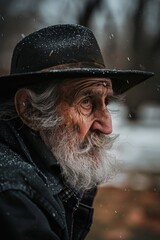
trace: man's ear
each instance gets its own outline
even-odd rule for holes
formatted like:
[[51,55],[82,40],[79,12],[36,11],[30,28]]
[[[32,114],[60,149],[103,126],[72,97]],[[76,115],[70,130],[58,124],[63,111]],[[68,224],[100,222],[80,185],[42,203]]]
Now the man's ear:
[[37,130],[34,123],[32,118],[27,114],[27,106],[29,102],[28,99],[28,94],[26,89],[21,89],[17,91],[14,98],[15,107],[17,112],[19,116],[23,122],[25,124],[29,127],[33,129],[33,130]]

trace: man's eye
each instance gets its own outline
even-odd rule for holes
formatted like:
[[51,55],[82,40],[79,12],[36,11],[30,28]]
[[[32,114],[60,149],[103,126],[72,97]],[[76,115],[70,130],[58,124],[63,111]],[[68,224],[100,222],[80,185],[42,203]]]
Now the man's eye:
[[89,97],[82,99],[79,104],[80,108],[79,111],[84,115],[90,115],[93,110],[93,103],[91,98]]
[[89,109],[92,108],[92,103],[90,98],[85,98],[85,99],[81,101],[81,107],[85,109]]

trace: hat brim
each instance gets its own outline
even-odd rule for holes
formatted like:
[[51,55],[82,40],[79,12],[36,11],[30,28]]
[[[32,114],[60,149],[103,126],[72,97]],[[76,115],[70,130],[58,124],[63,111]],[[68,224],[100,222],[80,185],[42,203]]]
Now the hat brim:
[[59,79],[59,80],[67,78],[109,78],[112,80],[113,90],[115,94],[121,94],[140,83],[153,76],[154,76],[154,73],[152,72],[137,70],[112,70],[108,69],[88,68],[75,68],[73,69],[56,69],[47,71],[41,71],[24,73],[16,74],[5,75],[0,77],[1,88],[0,99],[6,99],[11,95],[18,89],[26,86],[38,84],[45,81]]

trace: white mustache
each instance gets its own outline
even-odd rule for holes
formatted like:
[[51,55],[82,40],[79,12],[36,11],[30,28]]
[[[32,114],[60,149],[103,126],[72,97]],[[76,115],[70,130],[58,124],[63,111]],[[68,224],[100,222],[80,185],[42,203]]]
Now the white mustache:
[[87,152],[91,150],[93,148],[99,149],[107,146],[108,150],[109,149],[112,147],[113,143],[116,138],[116,136],[114,135],[105,135],[100,133],[100,134],[95,133],[97,132],[93,132],[91,133],[86,137],[84,141],[83,141],[79,144],[80,152],[83,153]]

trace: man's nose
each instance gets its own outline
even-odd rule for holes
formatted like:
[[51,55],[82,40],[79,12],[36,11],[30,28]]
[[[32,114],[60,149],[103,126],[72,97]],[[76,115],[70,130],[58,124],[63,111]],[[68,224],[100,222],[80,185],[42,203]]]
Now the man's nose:
[[106,108],[102,110],[97,112],[95,115],[95,118],[93,122],[91,127],[92,131],[98,131],[104,134],[111,134],[112,132],[112,121],[111,116],[108,110],[106,110]]

